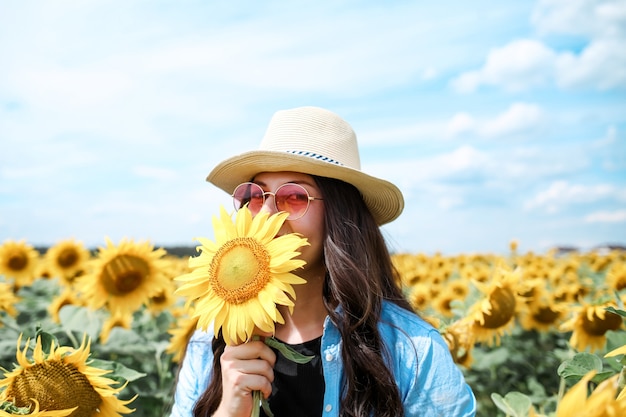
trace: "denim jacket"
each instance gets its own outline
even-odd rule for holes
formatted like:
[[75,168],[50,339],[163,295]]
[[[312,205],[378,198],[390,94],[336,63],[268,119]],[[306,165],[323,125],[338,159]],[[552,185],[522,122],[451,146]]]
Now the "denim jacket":
[[[476,402],[472,390],[466,383],[462,373],[453,361],[446,344],[436,329],[419,317],[389,302],[384,302],[379,329],[390,355],[389,364],[398,385],[406,417],[457,417],[476,416]],[[212,362],[211,342],[213,335],[211,328],[208,332],[196,331],[190,340],[179,374],[175,395],[175,400],[170,417],[190,417],[196,401],[206,388],[210,377]],[[321,348],[325,388],[322,417],[338,416],[343,375],[343,367],[340,350],[342,341],[338,330],[327,317],[324,326]]]

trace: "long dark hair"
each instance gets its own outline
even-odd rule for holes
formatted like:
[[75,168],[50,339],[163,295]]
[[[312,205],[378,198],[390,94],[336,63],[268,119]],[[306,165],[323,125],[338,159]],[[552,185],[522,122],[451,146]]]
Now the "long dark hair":
[[[326,237],[324,243],[324,257],[327,270],[324,291],[324,300],[330,319],[340,332],[342,339],[342,355],[345,377],[341,399],[340,416],[345,417],[364,417],[374,415],[384,417],[396,417],[404,415],[400,394],[392,372],[387,366],[386,357],[388,353],[378,330],[383,300],[388,300],[408,310],[413,310],[399,288],[398,274],[392,263],[388,249],[380,229],[364,202],[359,191],[352,185],[336,179],[313,176],[324,200]],[[214,355],[212,376],[207,389],[200,397],[194,409],[194,417],[206,417],[212,415],[219,405],[222,395],[220,358],[225,346],[223,339],[219,337],[214,339],[212,346]]]

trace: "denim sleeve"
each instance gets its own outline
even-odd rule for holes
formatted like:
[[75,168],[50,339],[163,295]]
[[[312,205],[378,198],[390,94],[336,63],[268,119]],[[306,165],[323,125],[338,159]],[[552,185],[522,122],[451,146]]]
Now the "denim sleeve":
[[196,331],[190,340],[187,346],[186,353],[180,368],[177,380],[173,406],[171,412],[170,417],[191,417],[194,406],[198,398],[206,390],[211,373],[213,357],[211,346],[212,335],[201,331]]
[[[406,417],[428,416],[457,417],[471,417],[476,415],[476,402],[475,397],[469,385],[465,382],[464,375],[452,359],[448,347],[438,331],[432,329],[426,337],[411,337],[415,349],[412,355],[408,352],[404,352],[409,356],[413,356],[417,360],[412,365],[406,364],[404,376],[409,376],[408,387],[404,399]],[[406,368],[414,368],[410,373]]]

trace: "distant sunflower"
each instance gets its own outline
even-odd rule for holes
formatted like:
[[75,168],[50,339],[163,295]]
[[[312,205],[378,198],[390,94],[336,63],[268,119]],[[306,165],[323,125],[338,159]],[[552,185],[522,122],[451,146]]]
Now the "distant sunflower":
[[122,240],[117,247],[110,240],[106,238],[106,248],[100,248],[96,257],[91,262],[90,272],[78,278],[76,283],[77,289],[83,296],[87,305],[93,309],[98,309],[107,306],[112,315],[118,315],[131,314],[144,304],[148,303],[149,298],[158,294],[166,288],[171,280],[168,275],[169,262],[161,258],[167,253],[164,249],[156,249],[148,242],[135,243],[131,240]]
[[424,283],[419,283],[412,286],[409,291],[409,296],[408,298],[410,303],[416,310],[421,311],[425,310],[429,305],[433,299],[431,295],[430,287]]
[[[15,306],[20,299],[15,295],[12,288],[10,284],[6,283],[0,282],[0,312],[4,311],[9,315],[13,317],[17,316],[17,311]],[[0,327],[2,327],[2,321],[0,321]]]
[[99,337],[102,344],[106,344],[109,338],[111,330],[116,327],[128,330],[132,329],[133,315],[131,314],[120,314],[116,315],[113,315],[103,322],[100,333]]
[[21,335],[17,343],[17,364],[12,372],[5,373],[5,378],[0,381],[0,400],[11,400],[17,407],[28,407],[33,399],[37,401],[41,409],[49,411],[70,409],[78,407],[70,416],[75,417],[118,417],[122,414],[128,414],[134,411],[125,406],[135,399],[125,401],[118,399],[116,395],[125,387],[116,388],[110,387],[117,382],[103,376],[111,371],[89,366],[90,344],[84,337],[79,349],[67,347],[51,345],[49,353],[45,353],[42,347],[41,338],[38,338],[30,360],[27,356],[29,340],[22,351],[20,347]]
[[504,267],[499,267],[495,270],[493,279],[488,283],[473,282],[484,295],[483,299],[479,300],[471,307],[467,318],[472,324],[472,329],[476,342],[486,342],[490,345],[500,343],[500,338],[505,332],[513,327],[516,315],[522,304],[521,298],[518,294],[519,270],[511,271]]
[[615,307],[614,303],[606,303],[599,305],[595,305],[584,303],[575,309],[575,313],[572,318],[560,326],[560,331],[572,331],[572,335],[570,339],[570,344],[575,350],[582,351],[589,348],[591,352],[603,350],[606,343],[606,332],[610,330],[617,330],[623,327],[622,316],[606,310],[606,307],[610,306]]
[[183,283],[175,292],[196,302],[193,315],[199,317],[198,326],[205,330],[213,323],[216,337],[221,329],[225,342],[231,345],[249,340],[253,335],[256,326],[263,332],[274,333],[276,323],[285,323],[276,306],[283,305],[293,310],[295,295],[292,285],[306,283],[304,279],[294,275],[292,271],[303,266],[305,261],[293,258],[299,255],[298,248],[308,244],[306,239],[295,233],[276,236],[289,213],[282,212],[272,215],[262,212],[253,217],[247,208],[238,209],[234,223],[230,215],[221,207],[221,218],[212,218],[216,242],[203,238],[196,239],[202,244],[197,248],[201,255],[189,258],[189,264],[193,271],[175,278]]
[[173,354],[172,361],[179,363],[182,361],[188,342],[197,327],[199,317],[192,314],[191,315],[178,318],[173,327],[168,330],[168,332],[171,336],[169,344],[165,352],[167,353]]
[[472,351],[474,347],[474,342],[471,329],[471,323],[465,320],[458,320],[445,328],[442,335],[449,349],[455,363],[469,369],[473,361]]
[[27,286],[31,284],[35,277],[35,272],[38,264],[39,252],[23,240],[19,241],[7,240],[0,247],[0,274],[8,278],[14,278],[14,282],[17,287]]
[[609,287],[613,289],[618,292],[626,288],[626,263],[622,262],[614,262],[610,267],[606,275],[606,281]]
[[165,287],[160,292],[155,294],[149,298],[147,306],[148,310],[154,315],[157,315],[173,306],[176,303],[177,299],[174,294],[176,287],[174,282],[170,280]]
[[85,270],[87,261],[90,259],[90,252],[85,248],[83,244],[72,239],[69,239],[60,241],[46,251],[45,258],[52,275],[61,279],[64,284],[72,284],[75,278],[83,274]]
[[526,330],[533,330],[546,332],[557,328],[565,317],[570,308],[569,304],[556,302],[550,294],[545,297],[527,304],[528,308],[521,314],[520,321],[521,326]]
[[82,306],[83,303],[78,296],[73,288],[67,286],[59,295],[54,298],[48,307],[48,312],[55,323],[60,323],[60,319],[59,315],[60,311],[64,306],[69,305]]

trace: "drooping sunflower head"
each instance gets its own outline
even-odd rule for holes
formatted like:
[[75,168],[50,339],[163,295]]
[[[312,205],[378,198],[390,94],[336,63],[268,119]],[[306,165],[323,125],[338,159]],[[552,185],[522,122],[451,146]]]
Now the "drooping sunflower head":
[[39,256],[39,252],[23,240],[19,241],[7,240],[0,247],[0,274],[8,278],[13,278],[17,287],[30,285],[34,280]]
[[216,337],[221,329],[226,344],[236,344],[250,339],[256,327],[266,333],[274,333],[276,322],[283,324],[284,320],[277,308],[278,304],[293,309],[295,293],[292,285],[307,282],[291,272],[305,265],[302,259],[295,259],[300,253],[297,249],[308,244],[306,239],[297,234],[277,235],[288,214],[283,212],[271,215],[262,212],[253,217],[246,207],[237,211],[234,224],[230,215],[221,206],[221,216],[213,218],[215,242],[202,238],[197,239],[201,244],[198,248],[199,256],[190,258],[189,262],[192,272],[180,276],[175,279],[184,283],[175,292],[194,301],[195,315],[199,318],[197,326],[205,330],[213,324]]
[[76,277],[81,275],[85,270],[87,261],[90,259],[90,252],[85,248],[83,244],[72,239],[67,239],[57,243],[46,251],[45,259],[52,275],[60,278],[62,283],[67,285],[71,285]]
[[574,310],[574,314],[572,318],[560,326],[560,331],[573,331],[570,340],[570,344],[575,350],[582,351],[588,349],[592,352],[601,350],[605,347],[606,341],[606,332],[610,330],[614,331],[623,328],[623,321],[621,316],[617,314],[607,310],[607,306],[616,307],[614,303],[609,302],[596,305],[584,303]]
[[557,302],[551,294],[546,293],[546,295],[536,299],[532,302],[527,304],[527,309],[521,314],[520,323],[525,330],[533,330],[546,332],[558,328],[565,317],[570,308],[568,303]]
[[18,363],[12,372],[5,373],[5,378],[0,381],[0,400],[10,399],[17,407],[28,407],[35,399],[42,410],[50,411],[65,410],[76,408],[71,414],[72,417],[118,417],[122,414],[128,414],[134,411],[125,406],[134,400],[123,401],[116,396],[124,387],[115,388],[111,386],[117,382],[103,376],[111,371],[88,366],[90,344],[84,337],[81,346],[77,349],[56,345],[52,342],[48,352],[44,351],[40,337],[38,337],[30,359],[27,354],[30,340],[20,349],[21,335],[18,340],[16,358]]
[[503,266],[495,267],[494,275],[488,284],[478,282],[474,283],[484,295],[482,299],[473,304],[467,317],[472,320],[472,331],[477,342],[485,342],[490,345],[499,344],[501,336],[514,325],[516,315],[522,304],[518,287],[520,276],[520,270],[513,271]]
[[464,367],[469,368],[473,361],[472,351],[474,347],[473,333],[471,329],[472,323],[464,319],[456,321],[445,328],[442,335],[449,349],[455,363]]
[[124,239],[116,246],[110,240],[106,238],[106,248],[99,248],[99,253],[91,262],[90,272],[78,278],[76,283],[77,289],[84,296],[86,304],[93,309],[98,309],[106,305],[113,315],[131,314],[144,304],[148,303],[149,298],[158,294],[167,288],[171,281],[169,274],[169,262],[162,259],[166,252],[162,249],[156,249],[148,242],[136,242]]

